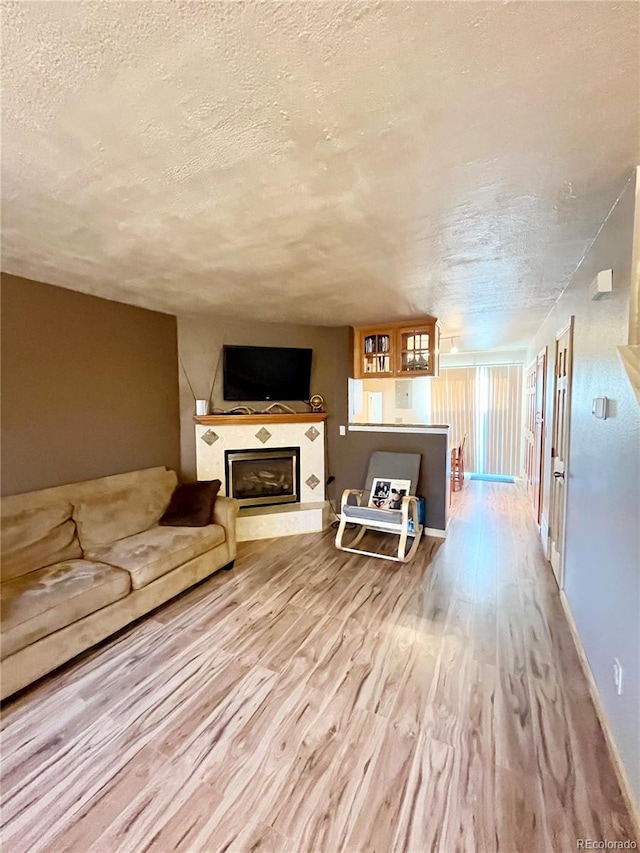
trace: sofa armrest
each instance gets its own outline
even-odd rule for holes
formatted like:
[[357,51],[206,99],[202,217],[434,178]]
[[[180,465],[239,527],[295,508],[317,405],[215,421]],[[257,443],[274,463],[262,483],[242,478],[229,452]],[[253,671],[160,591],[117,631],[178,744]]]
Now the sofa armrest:
[[240,504],[236,499],[223,496],[217,496],[214,506],[213,522],[220,525],[225,528],[227,541],[234,557],[236,552],[236,519],[239,509]]

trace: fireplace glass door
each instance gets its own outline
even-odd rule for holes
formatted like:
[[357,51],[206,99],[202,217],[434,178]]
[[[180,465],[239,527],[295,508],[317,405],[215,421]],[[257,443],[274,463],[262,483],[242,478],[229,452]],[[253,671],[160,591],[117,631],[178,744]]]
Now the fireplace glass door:
[[225,452],[226,466],[226,492],[228,496],[236,498],[242,506],[254,506],[296,502],[300,500],[299,448],[280,448],[274,449],[229,450]]

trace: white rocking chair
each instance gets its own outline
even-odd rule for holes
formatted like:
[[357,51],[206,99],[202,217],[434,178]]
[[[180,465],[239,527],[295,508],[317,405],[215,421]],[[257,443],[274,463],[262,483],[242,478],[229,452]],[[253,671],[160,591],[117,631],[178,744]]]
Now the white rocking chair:
[[[420,454],[388,452],[373,452],[370,458],[364,490],[346,489],[342,496],[339,528],[336,535],[335,544],[338,549],[353,553],[406,563],[410,561],[416,553],[423,530],[423,525],[419,523],[417,498],[413,495],[403,496],[400,510],[380,509],[368,506],[370,494],[374,478],[410,480],[412,489],[416,490],[421,458]],[[362,550],[355,547],[360,541],[368,529],[399,535],[397,556]],[[360,528],[347,547],[342,543],[347,524],[358,524]],[[407,552],[407,545],[409,538],[413,540]]]

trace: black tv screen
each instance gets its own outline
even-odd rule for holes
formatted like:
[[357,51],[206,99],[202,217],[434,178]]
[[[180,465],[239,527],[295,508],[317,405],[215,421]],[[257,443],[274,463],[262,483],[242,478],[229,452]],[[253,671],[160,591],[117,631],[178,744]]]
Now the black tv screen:
[[240,346],[224,345],[223,354],[224,399],[228,401],[295,401],[309,399],[312,353],[312,349],[297,348]]

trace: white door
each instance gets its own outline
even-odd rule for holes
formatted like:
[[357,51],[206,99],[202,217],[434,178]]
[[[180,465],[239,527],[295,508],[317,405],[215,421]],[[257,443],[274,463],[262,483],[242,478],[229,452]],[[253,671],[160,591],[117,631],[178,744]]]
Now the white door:
[[368,423],[383,423],[383,396],[382,392],[367,392],[367,419]]
[[571,396],[573,323],[575,318],[571,317],[569,324],[556,335],[554,378],[554,401],[551,461],[549,556],[558,585],[562,589],[565,548],[566,506],[568,473],[569,439]]
[[534,450],[535,454],[534,465],[534,506],[536,522],[540,526],[542,511],[542,496],[544,469],[545,402],[546,398],[545,390],[546,382],[547,347],[538,355],[536,365],[534,431]]
[[525,444],[525,483],[532,502],[535,506],[535,411],[536,389],[536,361],[527,367],[525,375],[525,428],[524,432]]

